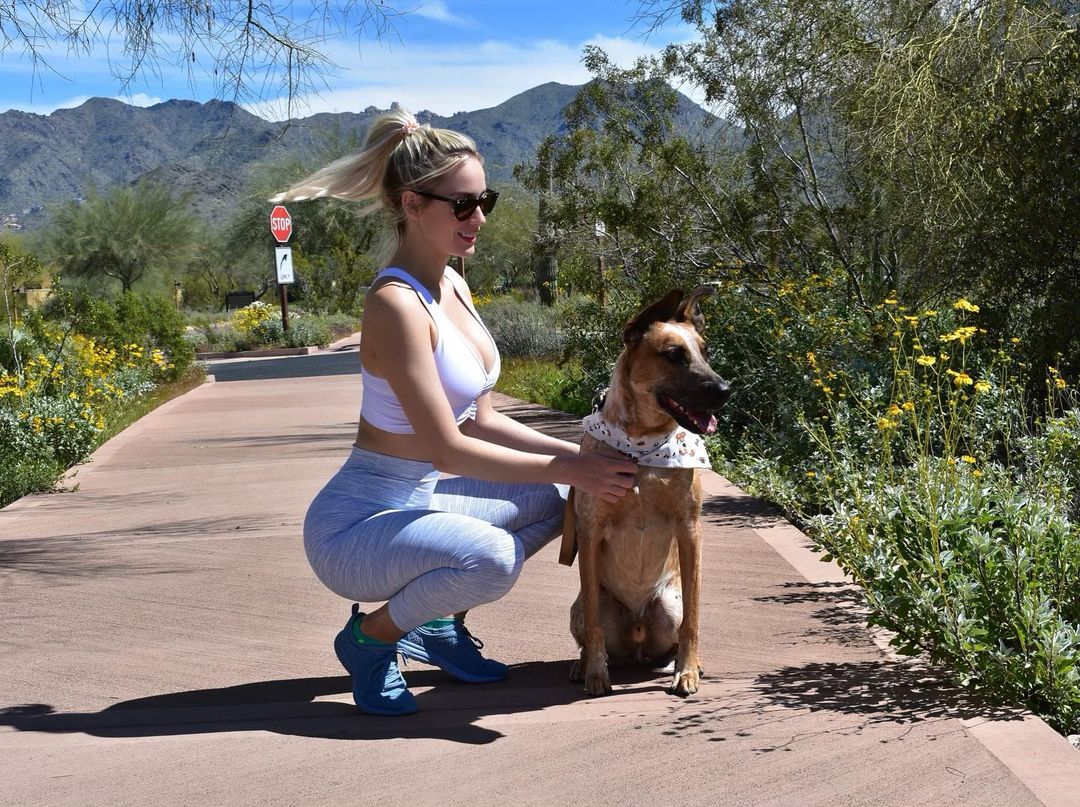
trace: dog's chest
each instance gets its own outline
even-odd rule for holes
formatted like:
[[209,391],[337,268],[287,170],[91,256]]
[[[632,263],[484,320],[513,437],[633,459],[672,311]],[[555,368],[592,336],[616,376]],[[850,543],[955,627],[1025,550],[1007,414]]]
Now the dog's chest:
[[640,468],[636,488],[610,507],[602,527],[603,536],[600,557],[600,578],[604,587],[632,610],[643,608],[665,587],[678,578],[679,567],[676,534],[689,528],[699,513],[700,499],[695,493],[694,474],[685,470],[675,473],[670,469]]

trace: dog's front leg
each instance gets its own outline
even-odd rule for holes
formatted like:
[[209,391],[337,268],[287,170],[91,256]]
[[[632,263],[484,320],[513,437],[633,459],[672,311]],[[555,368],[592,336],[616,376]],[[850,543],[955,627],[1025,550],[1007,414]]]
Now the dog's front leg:
[[612,689],[608,670],[606,644],[600,617],[600,593],[599,562],[604,533],[598,529],[579,545],[579,568],[581,588],[581,602],[584,627],[582,639],[582,657],[585,691],[591,695],[600,695],[610,693]]
[[681,696],[687,696],[697,691],[702,670],[698,657],[702,532],[700,523],[696,519],[691,523],[683,525],[676,536],[679,558],[683,597],[683,616],[678,635],[678,647],[672,692]]

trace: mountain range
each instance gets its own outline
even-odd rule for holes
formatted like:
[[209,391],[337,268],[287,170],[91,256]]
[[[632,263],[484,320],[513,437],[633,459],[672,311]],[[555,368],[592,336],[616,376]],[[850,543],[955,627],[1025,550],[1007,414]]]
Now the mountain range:
[[[13,110],[0,114],[0,220],[10,226],[34,229],[46,223],[50,206],[84,197],[91,187],[101,191],[151,175],[192,196],[194,210],[207,221],[220,221],[232,210],[245,191],[250,176],[259,166],[325,148],[329,139],[360,141],[369,123],[382,111],[372,105],[360,112],[322,113],[284,123],[267,121],[230,102],[172,100],[144,108],[109,99],[95,97],[75,108],[58,110],[46,116]],[[421,122],[462,132],[474,138],[484,158],[489,178],[496,183],[511,181],[514,165],[532,159],[541,140],[564,129],[563,111],[582,87],[549,82],[535,87],[491,108],[442,116],[423,110],[416,114]],[[687,125],[705,122],[711,115],[681,95],[677,117]]]

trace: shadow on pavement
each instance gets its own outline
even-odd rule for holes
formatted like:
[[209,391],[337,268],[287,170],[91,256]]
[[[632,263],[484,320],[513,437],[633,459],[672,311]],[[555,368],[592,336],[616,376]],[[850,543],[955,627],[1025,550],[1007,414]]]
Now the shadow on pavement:
[[[346,676],[261,681],[220,688],[169,693],[121,702],[95,713],[56,712],[48,704],[28,704],[0,709],[0,725],[26,732],[59,733],[83,733],[97,737],[124,738],[205,734],[241,731],[266,731],[284,735],[355,740],[430,738],[469,744],[487,744],[504,736],[501,732],[476,724],[486,717],[543,710],[588,699],[579,685],[569,683],[570,661],[515,664],[508,681],[480,686],[459,683],[438,670],[406,671],[409,683],[414,689],[431,688],[416,695],[421,712],[403,717],[390,718],[359,714],[351,703],[316,699],[329,696],[351,696],[351,679]],[[619,683],[643,682],[635,691],[664,689],[654,670],[619,668]]]
[[858,586],[851,584],[831,583],[787,582],[780,586],[784,593],[755,598],[756,602],[773,603],[781,605],[795,605],[806,604],[823,606],[810,614],[822,626],[808,628],[802,635],[807,638],[817,637],[846,646],[864,646],[873,640],[867,626],[867,614],[864,598]]
[[344,352],[336,352],[272,359],[260,359],[249,361],[208,362],[209,371],[214,377],[216,382],[260,380],[352,374],[359,375],[359,359],[356,350]]

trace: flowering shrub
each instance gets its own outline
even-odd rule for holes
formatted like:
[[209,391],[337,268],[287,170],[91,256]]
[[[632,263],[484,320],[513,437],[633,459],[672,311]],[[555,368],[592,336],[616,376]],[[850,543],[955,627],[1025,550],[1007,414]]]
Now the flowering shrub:
[[260,326],[273,320],[277,315],[275,308],[269,304],[261,301],[256,301],[233,312],[231,320],[232,327],[239,333],[243,335],[249,335]]
[[[154,389],[157,384],[175,377],[177,365],[164,346],[174,345],[167,317],[156,314],[155,304],[126,295],[113,306],[93,300],[62,299],[58,311],[68,316],[51,320],[33,312],[26,317],[24,327],[10,329],[0,340],[0,507],[32,491],[50,489],[67,468],[85,459],[96,447],[111,418],[127,404]],[[136,317],[146,329],[139,338],[133,338],[133,327],[125,317]],[[177,350],[181,362],[193,355],[181,348]]]
[[1048,368],[1046,414],[1028,412],[1019,373],[1024,369],[1011,353],[1016,340],[994,339],[976,324],[977,305],[960,298],[949,310],[908,312],[891,296],[877,309],[889,334],[885,367],[834,363],[827,349],[803,354],[804,377],[814,397],[798,401],[796,423],[809,448],[778,463],[767,453],[748,448],[731,466],[732,474],[749,488],[781,503],[803,523],[810,537],[863,586],[875,622],[892,630],[900,653],[924,652],[955,670],[963,683],[1008,701],[1025,703],[1064,732],[1080,729],[1080,529],[1075,520],[1080,481],[1080,416],[1061,405],[1074,403],[1057,368]]

